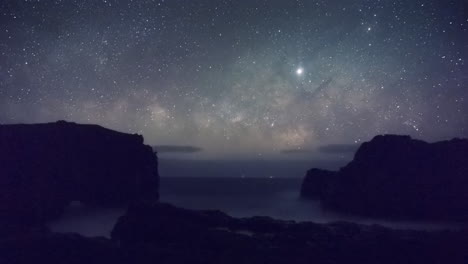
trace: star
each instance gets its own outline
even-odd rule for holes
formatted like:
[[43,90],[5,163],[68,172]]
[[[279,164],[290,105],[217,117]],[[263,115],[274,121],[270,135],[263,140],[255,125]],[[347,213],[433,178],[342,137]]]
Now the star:
[[299,76],[303,75],[304,71],[305,70],[301,67],[300,67],[296,70],[296,74]]

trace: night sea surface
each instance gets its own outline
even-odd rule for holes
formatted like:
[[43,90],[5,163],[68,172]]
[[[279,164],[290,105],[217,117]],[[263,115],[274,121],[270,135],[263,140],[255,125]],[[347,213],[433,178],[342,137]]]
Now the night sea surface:
[[[307,169],[311,167],[311,163],[306,161],[284,162],[247,162],[199,161],[167,161],[160,162],[160,200],[181,207],[191,209],[217,209],[235,217],[266,216],[284,220],[309,221],[320,223],[327,223],[337,221],[348,221],[364,224],[378,224],[392,228],[432,230],[437,229],[451,229],[461,227],[459,224],[442,222],[402,221],[375,219],[346,215],[322,209],[319,201],[305,200],[300,199],[299,194],[301,183]],[[76,232],[86,236],[109,236],[115,222],[125,212],[125,208],[88,208],[75,201],[66,210],[61,218],[49,224],[51,229],[58,232]],[[339,164],[322,164],[322,167],[333,168]]]

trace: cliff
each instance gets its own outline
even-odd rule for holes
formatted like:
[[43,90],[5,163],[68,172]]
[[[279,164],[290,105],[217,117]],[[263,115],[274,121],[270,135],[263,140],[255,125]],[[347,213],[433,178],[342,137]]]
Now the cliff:
[[375,137],[369,142],[363,143],[356,153],[353,160],[337,172],[332,172],[315,169],[309,171],[304,179],[301,192],[302,197],[317,198],[321,200],[325,206],[347,212],[365,215],[402,218],[413,218],[455,220],[468,220],[468,140],[460,139],[431,143],[412,139],[408,136],[385,135]]
[[143,145],[143,136],[121,133],[95,125],[84,125],[60,121],[55,123],[37,124],[0,125],[0,219],[11,223],[28,225],[41,222],[58,216],[64,208],[72,201],[80,201],[85,204],[92,205],[107,205],[119,203],[125,203],[141,199],[157,200],[158,194],[158,170],[157,159],[150,146]]

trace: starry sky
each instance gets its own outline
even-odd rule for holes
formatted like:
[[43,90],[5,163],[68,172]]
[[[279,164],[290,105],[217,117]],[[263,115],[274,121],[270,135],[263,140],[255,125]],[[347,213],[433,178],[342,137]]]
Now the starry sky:
[[193,145],[204,150],[197,155],[208,157],[274,157],[282,153],[303,153],[331,144],[355,144],[385,133],[407,134],[429,141],[468,136],[468,3],[464,0],[403,1],[369,0],[343,1],[270,0],[156,0],[152,1],[87,0],[3,0],[0,4],[0,123],[27,123],[66,120],[84,123],[95,123],[117,130],[144,135],[146,143],[153,145]]

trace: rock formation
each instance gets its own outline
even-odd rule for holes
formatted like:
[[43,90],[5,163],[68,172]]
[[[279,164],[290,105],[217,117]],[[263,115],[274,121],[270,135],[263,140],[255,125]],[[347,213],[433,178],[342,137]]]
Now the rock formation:
[[139,203],[131,205],[125,215],[120,218],[112,233],[111,239],[103,238],[88,238],[73,234],[64,234],[52,233],[45,230],[35,230],[28,233],[14,234],[0,236],[0,263],[18,264],[27,263],[97,263],[127,264],[134,263],[164,263],[168,264],[185,263],[204,263],[209,264],[228,263],[287,263],[291,264],[314,263],[327,263],[331,264],[346,263],[378,264],[415,263],[434,264],[438,263],[465,264],[468,257],[468,234],[466,230],[425,232],[421,231],[394,230],[376,226],[368,226],[349,223],[317,224],[308,222],[280,221],[267,217],[233,218],[219,211],[199,211],[182,209],[167,204],[153,203]]
[[408,136],[385,135],[375,137],[369,142],[363,143],[356,153],[353,160],[337,172],[333,172],[316,169],[309,170],[303,182],[301,196],[320,199],[325,206],[347,212],[380,217],[414,218],[456,220],[468,220],[468,140],[460,139],[431,143],[412,139]]
[[468,254],[465,248],[468,244],[468,238],[465,231],[453,232],[431,232],[392,230],[378,226],[367,226],[349,223],[318,224],[307,222],[281,221],[267,217],[233,218],[219,211],[198,211],[182,209],[166,204],[138,205],[130,207],[127,213],[119,219],[112,233],[112,240],[123,248],[121,252],[130,259],[142,263],[305,263],[447,263],[463,263]]
[[[50,124],[0,126],[0,263],[18,264],[27,263],[111,263],[115,264],[148,263],[291,263],[364,263],[426,263],[465,263],[468,258],[468,234],[467,230],[425,232],[421,231],[393,230],[377,226],[368,226],[349,223],[318,224],[307,222],[281,221],[267,217],[233,218],[219,211],[202,211],[188,210],[157,202],[158,173],[156,157],[149,146],[144,146],[142,136],[120,133],[97,126],[59,122]],[[310,169],[310,178],[304,184],[303,192],[310,192],[310,197],[330,197],[345,205],[342,198],[349,194],[347,187],[354,187],[354,192],[363,192],[365,188],[384,181],[385,185],[377,190],[385,194],[385,188],[395,188],[404,183],[412,186],[403,189],[402,195],[415,196],[410,190],[427,190],[416,185],[423,176],[431,179],[422,185],[433,186],[436,182],[448,190],[438,191],[434,186],[428,189],[446,202],[454,197],[442,196],[449,190],[459,199],[463,192],[454,189],[465,187],[466,142],[461,140],[432,144],[412,140],[408,137],[379,137],[361,147],[353,161],[337,173]],[[74,234],[51,233],[43,224],[43,220],[56,216],[69,202],[76,200],[89,204],[106,205],[116,203],[131,202],[126,214],[119,219],[110,238],[89,238]],[[349,198],[350,203],[363,201],[363,197]],[[417,180],[407,178],[412,174],[421,175]],[[370,175],[377,175],[375,179],[364,181]],[[463,204],[448,205],[454,209]],[[316,189],[308,189],[309,183]],[[368,194],[377,195],[373,190]],[[352,175],[348,179],[342,175]],[[399,201],[399,197],[390,201]]]
[[301,188],[301,196],[308,198],[315,199],[319,199],[325,195],[328,191],[328,189],[332,187],[332,183],[335,178],[336,172],[314,168],[307,171],[306,176],[303,181]]
[[15,225],[23,223],[28,225],[56,217],[72,201],[80,201],[85,204],[92,205],[106,205],[118,203],[125,203],[140,199],[157,200],[158,192],[158,174],[157,159],[150,146],[143,145],[143,136],[121,133],[95,125],[84,125],[60,121],[55,123],[37,124],[0,125],[0,221]]

